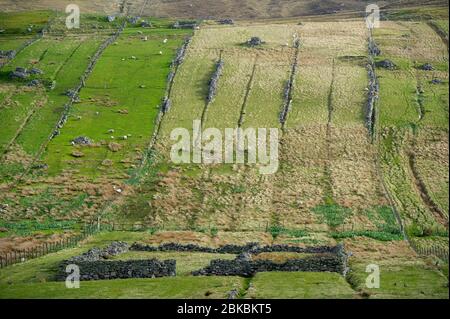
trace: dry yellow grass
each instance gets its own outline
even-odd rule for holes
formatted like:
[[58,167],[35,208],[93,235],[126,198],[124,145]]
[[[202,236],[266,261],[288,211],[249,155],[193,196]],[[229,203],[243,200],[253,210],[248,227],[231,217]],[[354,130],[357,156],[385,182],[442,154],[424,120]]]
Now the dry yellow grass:
[[424,22],[405,22],[383,21],[382,28],[375,30],[374,34],[382,50],[383,55],[392,56],[396,56],[402,58],[406,58],[412,61],[416,60],[420,61],[435,62],[447,62],[444,57],[448,55],[445,47],[436,32]]

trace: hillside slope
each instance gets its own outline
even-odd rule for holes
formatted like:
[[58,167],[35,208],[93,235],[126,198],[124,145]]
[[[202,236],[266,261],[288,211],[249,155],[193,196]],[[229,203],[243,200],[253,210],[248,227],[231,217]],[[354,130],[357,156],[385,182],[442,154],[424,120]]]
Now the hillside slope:
[[[318,15],[357,11],[363,12],[370,1],[366,0],[361,1],[355,0],[327,0],[321,1],[311,0],[208,0],[130,0],[126,3],[131,5],[131,13],[136,14],[159,17],[196,18],[229,18],[242,19],[265,18],[281,18],[301,16]],[[30,2],[11,0],[0,0],[0,11],[10,11],[44,9],[52,8],[56,10],[63,11],[67,5],[73,2],[68,0],[39,0]],[[124,1],[118,0],[98,0],[94,1],[81,0],[77,1],[82,13],[95,12],[109,14],[116,12]],[[403,9],[407,7],[430,5],[446,5],[446,1],[437,0],[419,1],[415,0],[397,1],[376,1],[380,7]]]

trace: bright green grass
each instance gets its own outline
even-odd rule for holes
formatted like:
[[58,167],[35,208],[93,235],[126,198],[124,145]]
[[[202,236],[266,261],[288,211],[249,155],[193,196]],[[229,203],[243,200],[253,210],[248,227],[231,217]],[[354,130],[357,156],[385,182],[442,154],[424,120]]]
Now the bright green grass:
[[[26,126],[22,130],[16,141],[25,151],[31,154],[35,154],[54,128],[62,113],[63,105],[69,100],[64,94],[67,90],[76,86],[79,82],[79,78],[86,68],[89,61],[88,57],[94,53],[102,38],[94,36],[90,38],[65,38],[61,41],[54,38],[45,38],[35,43],[18,54],[12,63],[5,68],[3,75],[3,81],[10,81],[6,75],[18,66],[29,68],[34,66],[42,70],[45,74],[36,77],[43,80],[44,83],[55,80],[56,84],[55,90],[45,92],[48,98],[47,102],[40,106],[30,119]],[[24,116],[18,117],[24,112],[18,112],[9,125],[2,128],[8,134],[4,135],[10,137],[15,134],[18,129],[23,123]],[[26,109],[25,113],[29,112],[32,102],[36,103],[36,98],[43,98],[42,96],[38,97],[34,91],[22,94],[26,100],[23,104]],[[39,62],[34,65],[29,62],[34,60]],[[13,95],[13,100],[21,98]]]
[[13,96],[12,100],[18,104],[0,109],[0,114],[2,118],[2,122],[0,132],[0,153],[2,153],[12,140],[16,134],[16,133],[28,116],[36,106],[35,103],[39,100],[39,96],[43,92],[40,90],[36,90],[32,92],[20,92],[14,95]]
[[416,102],[416,81],[413,75],[410,73],[402,71],[392,71],[378,70],[380,84],[379,107],[379,121],[382,126],[389,126],[393,125],[399,127],[405,127],[418,122],[419,116],[418,106]]
[[4,36],[0,36],[0,50],[5,51],[12,50],[16,50],[24,43],[32,39],[32,37],[28,36],[22,36],[6,35]]
[[[375,40],[381,48],[382,55],[376,58],[377,62],[389,58],[399,67],[393,71],[378,68],[377,73],[379,77],[380,85],[379,119],[382,126],[391,126],[404,127],[419,122],[419,110],[417,88],[420,84],[424,91],[423,107],[425,113],[421,124],[444,128],[448,128],[448,92],[446,84],[430,84],[434,76],[448,82],[448,54],[443,43],[430,27],[423,23],[404,22],[396,24],[389,24],[386,28],[377,29],[374,34]],[[422,71],[417,68],[425,63],[431,63],[436,71]]]
[[380,266],[380,288],[370,289],[366,288],[365,281],[368,275],[365,271],[367,265],[371,263],[369,260],[362,263],[351,263],[350,266],[352,270],[350,279],[354,284],[356,289],[366,291],[370,296],[370,298],[380,298],[423,299],[427,298],[442,299],[448,299],[449,295],[447,278],[437,270],[427,266],[421,262],[414,262],[391,261],[372,262]]
[[266,273],[257,273],[251,283],[252,287],[247,292],[246,298],[289,299],[343,299],[355,298],[355,293],[342,276],[336,273],[322,272],[315,273],[311,272],[268,272]]
[[331,227],[335,228],[344,223],[346,219],[351,215],[351,209],[347,208],[334,204],[329,204],[325,205],[320,205],[312,209],[313,212],[321,217],[325,223]]
[[[0,12],[0,30],[6,30],[1,34],[25,34],[29,33],[33,34],[39,32],[45,25],[48,21],[51,16],[52,16],[52,12],[48,10],[44,11],[14,12]],[[33,25],[32,32],[28,32],[27,29],[31,25]]]
[[68,102],[68,98],[63,94],[68,90],[73,88],[78,85],[80,76],[81,76],[89,63],[88,56],[93,54],[96,50],[102,39],[92,37],[91,39],[87,39],[80,45],[80,43],[72,45],[70,50],[66,51],[64,55],[55,56],[50,60],[50,55],[47,61],[58,60],[59,67],[53,69],[49,75],[54,76],[56,83],[56,89],[49,92],[49,101],[40,111],[26,127],[18,139],[19,144],[21,144],[25,151],[34,154],[38,151],[40,146],[47,138],[54,128],[62,113],[64,104]]
[[448,79],[441,84],[433,84],[431,83],[433,75],[425,71],[421,71],[421,76],[422,78],[421,85],[424,91],[424,95],[423,104],[425,113],[421,124],[425,126],[433,126],[448,130],[449,124],[449,102]]
[[116,256],[112,258],[121,260],[150,259],[154,258],[162,260],[172,259],[176,259],[176,268],[177,276],[185,276],[190,275],[191,272],[205,267],[209,265],[210,261],[214,259],[225,259],[230,260],[235,258],[237,256],[230,254],[212,254],[208,253],[186,252],[138,252],[133,251]]
[[[59,136],[51,142],[44,159],[49,165],[49,174],[55,174],[70,166],[66,163],[73,159],[70,154],[74,151],[69,141],[79,136],[87,136],[97,142],[103,141],[120,143],[123,147],[121,151],[114,153],[108,150],[106,145],[96,148],[85,148],[81,150],[86,155],[78,165],[70,165],[71,168],[79,169],[81,173],[93,176],[102,173],[98,168],[104,159],[110,159],[115,163],[108,171],[123,171],[124,165],[119,162],[124,159],[129,159],[133,160],[136,155],[136,148],[144,149],[154,129],[155,118],[159,111],[158,107],[166,89],[166,78],[169,72],[169,66],[177,48],[182,44],[184,33],[177,30],[146,30],[144,34],[149,37],[149,41],[142,41],[140,36],[134,32],[127,32],[119,38],[116,45],[112,45],[105,51],[88,80],[80,95],[82,102],[73,106],[69,120]],[[111,106],[106,106],[100,100],[108,100],[112,102]],[[118,110],[128,110],[129,114],[119,114]],[[127,140],[119,140],[126,135],[130,135]],[[162,44],[165,38],[169,39],[168,44]],[[108,133],[109,129],[114,129],[114,133]]]
[[141,279],[132,279],[101,281],[81,282],[79,289],[66,289],[64,282],[59,282],[28,284],[0,285],[0,298],[16,299],[19,298],[37,298],[52,299],[69,298],[96,299],[94,298],[109,299],[141,298],[150,299],[166,299],[173,298],[196,299],[212,298],[219,299],[226,299],[228,294],[232,289],[241,289],[243,279],[238,277],[171,277],[169,278]]

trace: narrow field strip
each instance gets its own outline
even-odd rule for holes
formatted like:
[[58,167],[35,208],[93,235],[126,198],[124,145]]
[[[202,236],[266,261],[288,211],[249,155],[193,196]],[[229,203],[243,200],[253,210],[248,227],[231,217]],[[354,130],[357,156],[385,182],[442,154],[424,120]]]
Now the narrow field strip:
[[426,185],[422,179],[416,164],[416,160],[415,155],[413,150],[412,152],[408,154],[409,162],[409,166],[411,174],[413,180],[417,190],[421,197],[424,204],[428,207],[429,211],[433,213],[437,221],[446,228],[448,229],[448,215],[441,211],[440,207],[436,204],[430,195]]
[[301,42],[296,33],[294,37],[293,43],[295,50],[293,58],[291,74],[285,89],[284,94],[284,103],[279,117],[283,129],[285,126],[285,124],[292,105],[294,84],[297,72]]
[[253,85],[254,77],[256,72],[258,59],[258,55],[256,55],[253,63],[252,72],[247,84],[245,95],[242,104],[239,118],[238,123],[238,127],[241,128],[245,118],[246,111],[246,107],[248,102],[248,98],[252,89]]

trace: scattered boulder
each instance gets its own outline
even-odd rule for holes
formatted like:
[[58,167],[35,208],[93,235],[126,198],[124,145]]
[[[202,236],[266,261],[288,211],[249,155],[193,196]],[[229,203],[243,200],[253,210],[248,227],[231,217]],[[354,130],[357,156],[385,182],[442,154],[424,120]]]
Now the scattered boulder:
[[44,170],[48,169],[48,165],[44,163],[45,164],[39,164],[32,166],[32,169],[35,170]]
[[11,79],[25,79],[29,77],[29,75],[26,71],[24,72],[18,71],[17,69],[23,69],[21,68],[17,68],[14,72],[13,70],[10,75]]
[[109,159],[106,159],[102,161],[102,166],[104,166],[109,167],[113,165],[113,161]]
[[124,110],[118,110],[117,112],[121,114],[129,114],[128,110],[126,109],[122,109]]
[[216,21],[220,24],[225,25],[234,25],[234,20],[232,19],[223,19]]
[[112,15],[108,15],[106,18],[109,23],[110,21],[110,23],[115,21],[116,17]]
[[251,39],[247,41],[247,44],[252,47],[259,46],[263,44],[264,42],[261,38],[257,37],[252,37]]
[[37,79],[35,79],[31,81],[27,84],[27,86],[32,87],[38,86],[40,83],[41,82]]
[[44,73],[43,71],[37,68],[32,68],[29,72],[29,74],[35,75],[39,75]]
[[122,149],[122,145],[118,143],[110,142],[108,145],[108,149],[113,152],[117,152],[121,150]]
[[0,213],[2,213],[6,212],[6,211],[9,206],[8,204],[4,204],[0,203]]
[[26,68],[20,67],[16,67],[15,71],[17,72],[24,73],[28,73]]
[[434,70],[434,68],[430,63],[426,63],[422,65],[419,68],[422,70],[426,71],[430,71]]
[[137,24],[140,18],[141,17],[135,16],[131,17],[129,17],[128,20],[129,23],[132,24]]
[[56,88],[56,81],[54,80],[49,84],[48,88],[50,88],[48,89],[52,91],[53,90]]
[[395,64],[395,63],[388,59],[387,59],[380,61],[376,63],[376,66],[379,67],[387,69],[392,70],[396,69],[397,67]]
[[430,82],[433,84],[441,84],[444,82],[440,79],[435,78]]
[[72,156],[76,158],[80,158],[85,156],[84,153],[83,153],[80,151],[73,151],[71,154]]
[[91,139],[87,137],[83,136],[80,136],[72,140],[72,144],[75,145],[91,145],[93,143]]
[[144,28],[150,28],[152,27],[152,23],[148,21],[145,20],[141,22],[141,27]]

